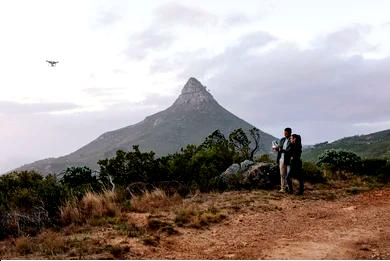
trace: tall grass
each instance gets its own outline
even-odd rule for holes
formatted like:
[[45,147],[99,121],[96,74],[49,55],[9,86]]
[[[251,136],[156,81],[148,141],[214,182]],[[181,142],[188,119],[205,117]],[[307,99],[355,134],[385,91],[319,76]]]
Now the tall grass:
[[158,188],[150,192],[146,190],[142,195],[138,196],[133,196],[130,202],[131,206],[134,211],[143,212],[149,212],[153,210],[158,209],[170,207],[179,203],[181,203],[182,199],[181,195],[175,194],[173,196],[169,196],[161,189]]
[[119,207],[116,203],[116,197],[115,192],[109,191],[105,191],[99,194],[91,192],[88,192],[79,200],[75,198],[71,199],[63,205],[60,209],[60,216],[62,223],[67,225],[74,223],[80,224],[85,223],[93,219],[103,217],[111,217],[118,216],[121,212]]

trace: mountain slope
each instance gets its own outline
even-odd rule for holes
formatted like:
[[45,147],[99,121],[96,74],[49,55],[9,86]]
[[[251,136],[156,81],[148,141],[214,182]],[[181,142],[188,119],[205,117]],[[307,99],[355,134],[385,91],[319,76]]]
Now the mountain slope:
[[380,158],[390,160],[390,130],[385,130],[380,132],[372,133],[367,135],[363,135],[348,137],[329,143],[326,142],[315,145],[311,148],[309,148],[303,151],[302,156],[303,159],[308,160],[315,161],[321,153],[327,149],[340,149],[352,151],[364,158]]
[[[254,127],[252,125],[239,118],[222,107],[196,78],[190,78],[182,90],[181,94],[171,106],[165,110],[147,117],[139,123],[116,130],[105,133],[95,140],[76,151],[63,157],[46,159],[22,166],[19,170],[34,169],[43,174],[60,172],[70,166],[87,166],[96,169],[98,160],[113,156],[118,149],[126,150],[130,150],[133,145],[139,145],[142,151],[148,151],[153,150],[159,156],[175,152],[188,144],[199,144],[214,130],[219,129],[226,135],[235,129],[240,128],[246,131]],[[261,152],[269,152],[271,142],[276,138],[266,133],[260,131],[261,143]]]

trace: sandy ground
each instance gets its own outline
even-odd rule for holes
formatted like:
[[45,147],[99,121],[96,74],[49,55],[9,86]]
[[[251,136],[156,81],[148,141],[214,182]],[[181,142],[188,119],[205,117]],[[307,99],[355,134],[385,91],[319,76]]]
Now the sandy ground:
[[241,209],[230,216],[225,222],[204,230],[183,230],[181,235],[168,238],[162,241],[160,246],[154,251],[149,251],[138,257],[144,258],[171,259],[390,259],[390,189],[369,192],[335,201],[317,200],[307,200],[289,196],[271,200],[270,203],[279,206],[277,211],[266,211],[262,208],[255,208]]

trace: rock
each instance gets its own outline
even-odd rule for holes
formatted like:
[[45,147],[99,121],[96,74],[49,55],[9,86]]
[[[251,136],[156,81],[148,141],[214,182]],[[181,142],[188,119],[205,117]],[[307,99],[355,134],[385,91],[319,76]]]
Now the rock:
[[243,171],[246,171],[248,168],[254,164],[254,162],[250,160],[246,160],[242,162],[241,163],[240,165],[241,169],[239,170]]
[[241,168],[239,164],[235,163],[230,166],[219,176],[222,181],[227,182],[239,172]]
[[242,175],[243,179],[242,180],[242,184],[250,187],[261,188],[271,188],[274,186],[279,184],[280,180],[279,172],[276,164],[270,163],[261,162],[253,165],[246,171]]
[[352,211],[357,209],[357,207],[355,206],[352,206],[348,207],[344,207],[343,210],[348,211]]
[[247,165],[251,163],[249,161],[244,161],[241,165],[248,168],[243,171],[243,168],[238,164],[233,164],[224,172],[218,177],[219,181],[225,184],[225,187],[254,188],[261,188],[265,189],[275,187],[273,186],[279,185],[280,181],[279,170],[276,164],[263,162],[259,163],[254,163],[250,166]]

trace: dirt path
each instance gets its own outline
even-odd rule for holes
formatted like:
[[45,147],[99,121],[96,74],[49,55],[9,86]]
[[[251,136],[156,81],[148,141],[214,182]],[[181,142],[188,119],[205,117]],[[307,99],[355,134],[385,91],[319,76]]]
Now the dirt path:
[[373,191],[335,201],[317,200],[302,200],[295,197],[288,196],[269,201],[273,204],[277,204],[278,210],[274,211],[264,211],[264,209],[248,208],[241,209],[234,214],[229,214],[229,218],[225,222],[204,230],[188,229],[182,229],[180,235],[164,238],[161,242],[160,246],[147,251],[138,256],[139,258],[158,259],[296,259],[390,259],[390,190]]

